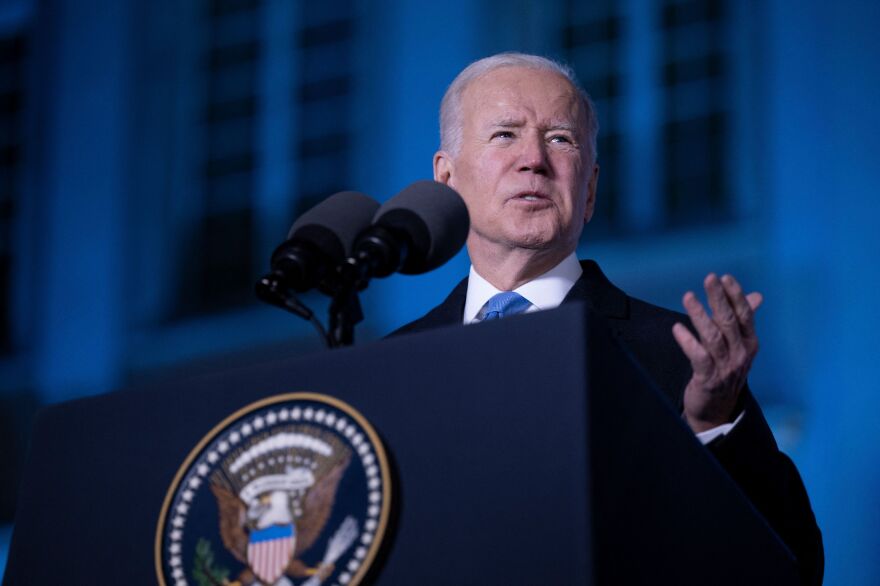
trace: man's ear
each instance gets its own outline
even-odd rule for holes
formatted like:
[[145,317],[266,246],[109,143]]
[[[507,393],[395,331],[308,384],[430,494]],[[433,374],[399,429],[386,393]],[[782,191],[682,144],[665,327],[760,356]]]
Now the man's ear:
[[584,221],[586,224],[591,220],[595,207],[597,187],[599,172],[600,169],[598,164],[594,164],[588,184],[587,200],[585,208]]
[[453,164],[451,156],[446,151],[440,150],[435,153],[433,161],[434,180],[445,185],[450,185],[450,181],[453,173]]

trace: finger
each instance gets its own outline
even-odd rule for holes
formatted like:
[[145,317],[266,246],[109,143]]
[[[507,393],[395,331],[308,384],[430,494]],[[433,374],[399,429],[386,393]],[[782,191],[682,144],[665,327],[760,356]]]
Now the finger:
[[762,304],[764,299],[762,294],[758,292],[751,292],[746,297],[748,302],[753,312],[757,310]]
[[683,298],[683,304],[696,329],[703,347],[712,355],[713,359],[723,360],[727,354],[727,344],[721,331],[714,321],[707,314],[703,306],[696,297],[693,292],[688,291]]
[[694,336],[687,327],[680,323],[676,323],[673,327],[672,332],[676,341],[690,362],[695,376],[700,380],[709,380],[714,369],[714,362],[711,356]]
[[[712,318],[721,331],[727,343],[727,350],[739,348],[741,344],[741,325],[725,287],[715,274],[710,273],[704,281],[708,300],[713,312]],[[747,305],[740,291],[741,301]]]
[[[748,341],[748,347],[753,356],[757,353],[759,344],[756,330],[754,326],[754,317],[752,317],[751,327],[746,338]],[[747,294],[746,299],[752,311],[752,316],[754,316],[754,312],[760,307],[763,301],[763,295],[757,291]]]
[[725,275],[721,278],[721,282],[728,297],[734,309],[738,321],[743,333],[747,337],[753,336],[754,330],[754,311],[760,304],[762,300],[760,293],[753,293],[748,296],[744,295],[743,289],[736,279],[730,275]]

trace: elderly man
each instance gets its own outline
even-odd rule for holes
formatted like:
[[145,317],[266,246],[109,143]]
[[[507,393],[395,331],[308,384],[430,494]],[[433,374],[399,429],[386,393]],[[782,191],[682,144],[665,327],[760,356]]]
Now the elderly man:
[[454,323],[472,323],[512,313],[549,309],[569,301],[584,301],[607,319],[614,334],[625,343],[660,388],[678,405],[685,421],[714,454],[796,555],[804,584],[821,583],[823,570],[822,540],[800,478],[791,461],[779,451],[760,410],[744,382],[758,347],[752,316],[762,301],[760,293],[745,294],[733,276],[707,275],[704,284],[712,316],[690,291],[683,296],[688,317],[631,298],[611,284],[593,261],[578,262],[574,252],[585,223],[592,219],[599,172],[595,147],[598,125],[592,104],[567,67],[541,57],[509,53],[481,59],[463,70],[448,88],[441,105],[441,149],[433,156],[434,179],[455,188],[465,200],[472,221],[467,246],[472,264],[470,274],[440,306],[398,332],[411,332]]

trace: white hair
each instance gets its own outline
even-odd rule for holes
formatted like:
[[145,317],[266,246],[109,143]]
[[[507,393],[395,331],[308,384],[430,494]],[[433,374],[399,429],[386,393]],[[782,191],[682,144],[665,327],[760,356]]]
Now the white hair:
[[580,86],[572,69],[566,65],[545,57],[514,52],[505,52],[481,59],[472,63],[457,75],[446,91],[442,100],[440,110],[440,148],[453,155],[457,154],[461,146],[463,130],[463,119],[461,109],[462,96],[465,90],[472,82],[494,70],[505,67],[519,67],[558,73],[566,79],[581,97],[586,120],[586,135],[588,139],[588,152],[591,161],[595,162],[597,154],[596,141],[599,124],[594,105],[588,93]]

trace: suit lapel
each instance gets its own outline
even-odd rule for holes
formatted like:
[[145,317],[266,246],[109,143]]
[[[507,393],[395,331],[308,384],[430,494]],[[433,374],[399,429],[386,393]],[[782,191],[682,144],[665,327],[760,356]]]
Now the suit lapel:
[[597,263],[591,260],[585,260],[580,263],[583,271],[582,275],[576,282],[563,301],[565,303],[576,301],[584,302],[593,310],[610,319],[627,319],[629,312],[629,301],[627,295],[608,280],[599,267]]
[[466,299],[468,279],[467,276],[457,285],[442,303],[424,317],[430,318],[435,325],[447,325],[462,324],[463,314]]
[[466,277],[457,285],[442,303],[417,320],[406,325],[391,333],[389,337],[401,334],[418,332],[444,326],[461,325],[466,296],[468,279]]

